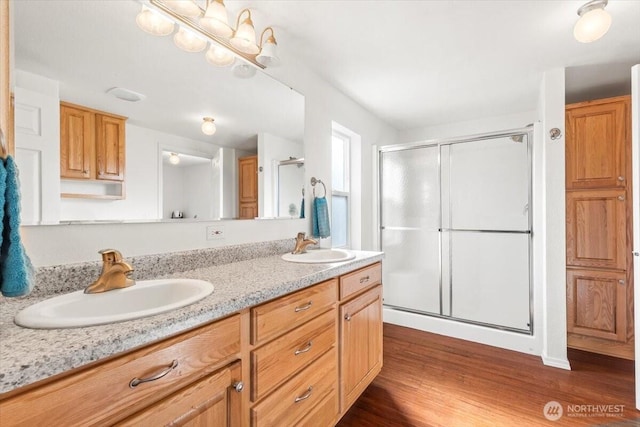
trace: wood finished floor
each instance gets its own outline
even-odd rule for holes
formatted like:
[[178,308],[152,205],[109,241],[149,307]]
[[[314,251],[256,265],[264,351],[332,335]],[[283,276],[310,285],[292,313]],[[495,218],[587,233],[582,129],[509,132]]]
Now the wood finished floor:
[[[544,366],[539,357],[519,353],[388,324],[384,324],[384,367],[378,376],[339,423],[339,427],[362,426],[444,426],[448,427],[481,426],[583,426],[587,425],[640,426],[640,412],[635,410],[634,371],[633,362],[569,349],[572,372]],[[567,416],[567,405],[605,405],[624,405],[621,417],[594,416],[586,417]],[[548,421],[543,414],[543,408],[549,400],[561,403],[565,414],[557,421]]]

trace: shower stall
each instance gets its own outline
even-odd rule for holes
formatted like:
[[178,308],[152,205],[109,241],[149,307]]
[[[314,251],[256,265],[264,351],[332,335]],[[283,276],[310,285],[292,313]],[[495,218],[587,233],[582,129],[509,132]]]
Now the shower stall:
[[380,246],[385,253],[383,275],[385,307],[433,316],[531,335],[533,330],[532,283],[532,161],[531,146],[532,126],[520,129],[453,139],[381,147],[378,151],[378,166]]

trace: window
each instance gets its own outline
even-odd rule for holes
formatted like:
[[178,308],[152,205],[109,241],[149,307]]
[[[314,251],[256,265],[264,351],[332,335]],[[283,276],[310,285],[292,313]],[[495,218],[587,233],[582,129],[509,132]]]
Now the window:
[[332,226],[332,247],[349,247],[350,219],[350,170],[349,166],[350,138],[347,136],[334,130],[332,137],[332,202],[331,206],[332,214],[332,218],[331,222]]

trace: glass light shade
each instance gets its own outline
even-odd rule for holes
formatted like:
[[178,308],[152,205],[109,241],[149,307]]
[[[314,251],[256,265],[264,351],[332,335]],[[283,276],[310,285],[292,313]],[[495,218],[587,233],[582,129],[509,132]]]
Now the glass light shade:
[[179,48],[188,52],[199,52],[205,49],[207,45],[207,41],[197,36],[194,32],[187,29],[181,27],[178,32],[174,36],[174,42]]
[[256,75],[257,70],[254,66],[247,64],[243,63],[239,63],[233,67],[232,71],[235,77],[244,78],[246,79],[251,78]]
[[272,41],[274,39],[270,38],[262,45],[262,48],[256,59],[259,63],[267,67],[273,66],[277,66],[280,62],[276,52],[277,48],[277,44]]
[[228,38],[233,35],[233,31],[228,22],[228,17],[225,5],[222,0],[212,0],[208,6],[204,15],[200,20],[200,24],[208,31],[217,36]]
[[213,118],[205,117],[201,127],[202,132],[206,135],[213,135],[216,131],[216,126]]
[[180,158],[178,154],[176,153],[171,153],[168,160],[169,160],[169,163],[176,165],[180,163]]
[[235,56],[229,51],[223,47],[212,44],[205,55],[206,60],[211,64],[216,66],[223,67],[231,65],[235,62]]
[[574,28],[574,37],[580,42],[585,43],[589,43],[599,39],[606,34],[610,27],[612,19],[610,14],[602,8],[596,8],[586,12],[581,15]]
[[194,18],[200,16],[201,10],[196,3],[192,0],[164,0],[164,4],[169,8],[175,12],[183,16],[190,17]]
[[239,25],[230,41],[233,47],[234,47],[240,51],[249,54],[258,54],[260,50],[256,43],[256,36],[253,24],[250,18],[248,18]]
[[174,29],[174,23],[168,19],[156,12],[155,12],[148,8],[143,6],[143,7],[136,17],[136,23],[142,30],[150,34],[158,36],[163,36],[171,34]]

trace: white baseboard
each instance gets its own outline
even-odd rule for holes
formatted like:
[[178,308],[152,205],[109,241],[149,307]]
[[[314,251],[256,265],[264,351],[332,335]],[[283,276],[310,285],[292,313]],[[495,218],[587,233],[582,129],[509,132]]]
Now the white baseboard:
[[567,359],[556,358],[547,356],[544,354],[542,354],[541,357],[544,365],[547,366],[563,369],[567,370],[571,370],[571,368],[569,360]]

